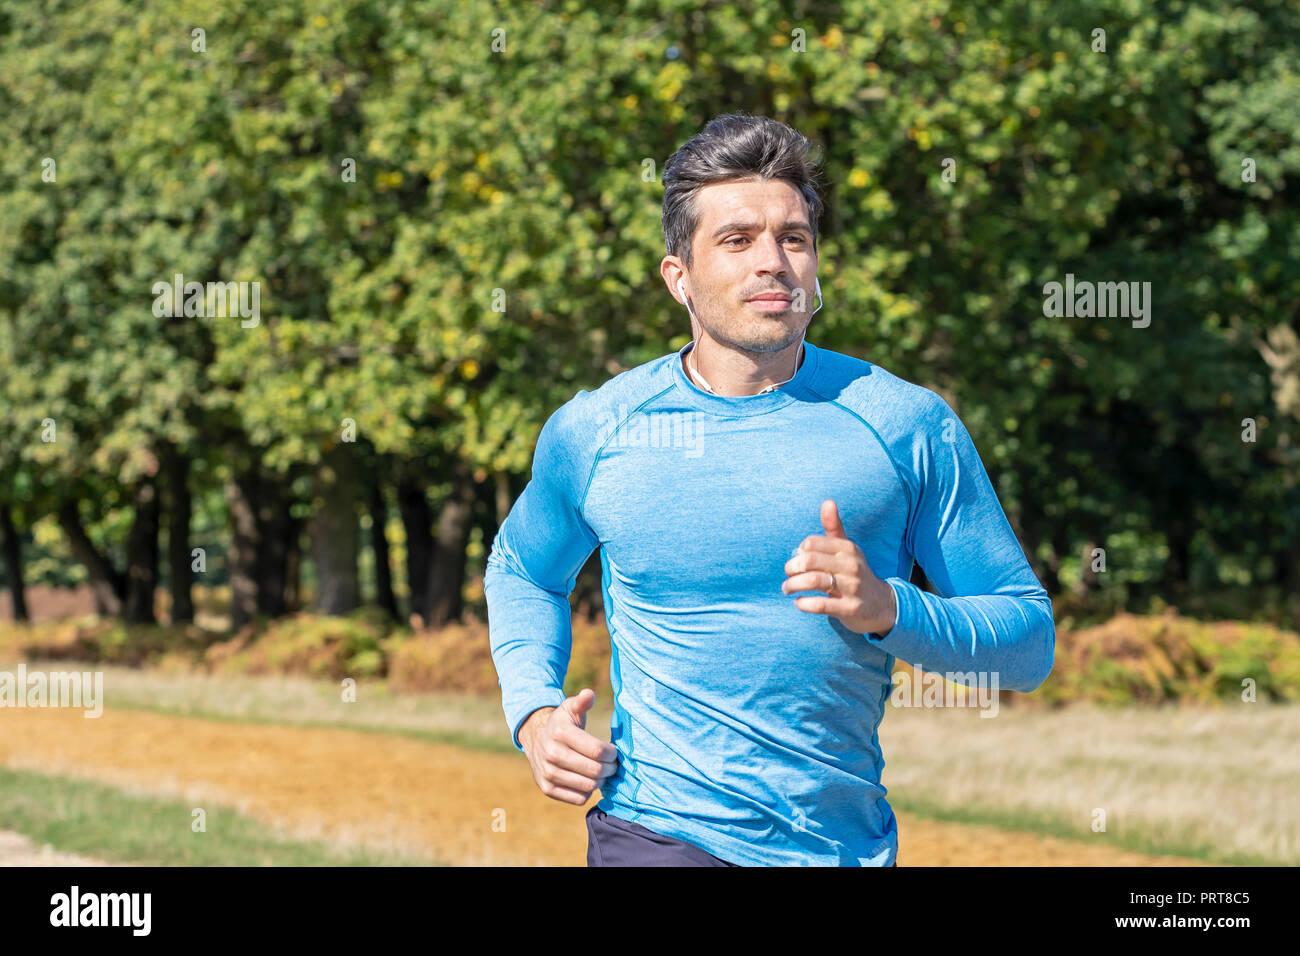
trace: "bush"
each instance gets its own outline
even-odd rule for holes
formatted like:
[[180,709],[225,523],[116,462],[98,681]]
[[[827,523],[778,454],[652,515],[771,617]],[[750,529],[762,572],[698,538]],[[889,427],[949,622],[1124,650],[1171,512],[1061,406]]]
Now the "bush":
[[259,675],[280,674],[334,679],[382,677],[386,675],[388,660],[384,642],[396,625],[380,609],[364,608],[344,616],[335,617],[310,614],[299,614],[271,621],[259,619],[246,626],[234,637],[211,646],[205,654],[205,664],[215,672]]
[[394,692],[455,691],[489,695],[498,689],[497,675],[490,655],[490,642],[487,625],[474,621],[462,624],[453,624],[434,631],[423,631],[413,636],[396,639],[390,644],[388,683]]
[[136,667],[151,666],[166,654],[180,654],[191,660],[198,661],[214,636],[193,625],[128,625],[116,620],[89,616],[22,627],[16,626],[10,629],[17,635],[6,638],[9,647],[18,652],[27,660],[76,661]]
[[[366,608],[341,617],[301,614],[273,621],[255,620],[231,638],[193,627],[133,626],[92,617],[32,625],[0,624],[0,657],[63,660],[151,667],[173,672],[198,668],[222,673],[295,675],[328,679],[385,677],[395,693],[443,691],[499,695],[498,677],[491,657],[488,625],[473,617],[438,630],[414,633],[398,625],[377,608]],[[1206,704],[1241,697],[1243,680],[1251,679],[1260,701],[1291,702],[1300,700],[1300,635],[1265,624],[1229,621],[1207,622],[1181,617],[1171,610],[1156,616],[1121,614],[1094,628],[1059,626],[1055,668],[1043,686],[1029,696],[1003,690],[1001,700],[1019,706],[1060,706],[1077,702],[1121,706],[1189,702]],[[579,614],[573,620],[572,652],[564,686],[566,696],[588,686],[601,695],[610,693],[610,644],[603,619],[590,624]],[[909,667],[899,660],[896,670]]]
[[1121,613],[1103,625],[1079,630],[1059,630],[1055,668],[1039,691],[1020,698],[1054,706],[1076,702],[1118,706],[1186,702],[1207,704],[1226,699],[1240,699],[1245,679],[1254,681],[1256,696],[1260,701],[1291,702],[1300,699],[1300,635],[1266,624],[1224,621],[1208,623],[1181,617],[1171,610],[1162,615],[1145,617]]
[[[451,625],[439,630],[396,639],[390,644],[389,685],[396,692],[458,691],[488,695],[499,694],[499,678],[491,657],[490,632],[485,623],[472,619],[464,623]],[[598,693],[609,690],[609,639],[603,623],[589,624],[579,615],[573,621],[572,651],[564,691],[569,696],[584,687],[590,687]]]

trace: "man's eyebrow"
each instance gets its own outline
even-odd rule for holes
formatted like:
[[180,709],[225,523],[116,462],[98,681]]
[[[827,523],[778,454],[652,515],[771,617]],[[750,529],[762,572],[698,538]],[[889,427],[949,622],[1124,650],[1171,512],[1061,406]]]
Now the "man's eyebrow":
[[[717,238],[725,234],[733,232],[752,232],[760,229],[757,223],[735,221],[724,224],[713,232],[712,237]],[[803,220],[789,220],[781,225],[779,231],[784,232],[794,230],[800,230],[811,234],[811,227]]]

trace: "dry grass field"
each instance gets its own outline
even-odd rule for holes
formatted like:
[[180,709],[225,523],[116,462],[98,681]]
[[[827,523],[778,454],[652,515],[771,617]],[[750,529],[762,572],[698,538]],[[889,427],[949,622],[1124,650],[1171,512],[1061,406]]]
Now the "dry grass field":
[[[548,800],[536,790],[523,757],[390,734],[317,727],[295,727],[195,718],[109,706],[99,719],[88,720],[75,710],[11,710],[3,714],[5,733],[0,734],[0,765],[87,778],[133,791],[182,797],[192,806],[224,805],[298,836],[432,857],[451,864],[584,865],[585,857],[584,809]],[[1019,832],[1013,828],[938,821],[900,810],[900,865],[1180,865],[1188,860],[1130,852],[1112,845],[1104,834],[1082,840]],[[893,754],[886,778],[900,791],[911,773],[897,732],[885,751]],[[916,727],[907,746],[933,746],[943,735]],[[960,764],[948,749],[950,775],[961,780]],[[1035,799],[1050,799],[1056,792],[1040,781]],[[950,720],[954,715],[927,713],[914,716]],[[188,817],[174,824],[188,829]],[[977,787],[969,792],[989,797]]]

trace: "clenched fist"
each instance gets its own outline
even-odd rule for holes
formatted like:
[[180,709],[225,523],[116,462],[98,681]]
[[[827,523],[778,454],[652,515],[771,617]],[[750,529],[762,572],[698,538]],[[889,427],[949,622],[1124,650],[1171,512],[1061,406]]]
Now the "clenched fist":
[[781,586],[785,594],[807,590],[827,591],[827,596],[796,598],[795,605],[804,612],[825,614],[835,617],[854,633],[887,635],[895,624],[897,609],[892,588],[872,571],[861,549],[846,535],[835,501],[827,499],[822,505],[820,518],[827,535],[807,537],[800,545],[797,554],[785,564],[787,579]]
[[612,743],[601,740],[585,731],[585,718],[595,699],[595,691],[584,689],[576,695],[568,698],[558,707],[544,707],[534,711],[520,728],[519,739],[529,760],[534,780],[545,795],[557,800],[581,806],[586,803],[595,789],[617,770],[617,751]]

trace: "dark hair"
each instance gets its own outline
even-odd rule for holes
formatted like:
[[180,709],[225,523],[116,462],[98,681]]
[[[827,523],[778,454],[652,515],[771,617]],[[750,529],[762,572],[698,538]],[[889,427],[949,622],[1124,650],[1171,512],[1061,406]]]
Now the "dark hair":
[[662,222],[667,254],[679,256],[689,268],[692,260],[691,240],[701,218],[694,199],[699,190],[708,184],[747,179],[783,179],[799,190],[807,205],[815,253],[818,221],[823,206],[818,187],[819,167],[808,156],[810,144],[807,138],[785,124],[767,117],[733,113],[714,118],[701,131],[686,142],[668,159],[663,172],[664,192]]

